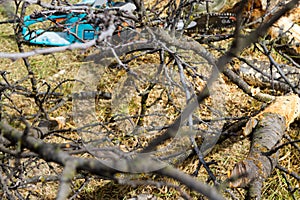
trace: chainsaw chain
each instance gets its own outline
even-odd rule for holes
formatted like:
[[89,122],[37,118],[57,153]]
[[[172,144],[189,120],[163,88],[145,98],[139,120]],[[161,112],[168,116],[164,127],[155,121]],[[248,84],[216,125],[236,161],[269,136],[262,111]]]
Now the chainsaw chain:
[[192,21],[196,22],[196,25],[190,28],[188,28],[184,31],[187,33],[200,33],[205,32],[216,29],[229,28],[234,26],[236,21],[236,15],[233,13],[211,13],[209,14],[196,14],[191,16],[190,19]]

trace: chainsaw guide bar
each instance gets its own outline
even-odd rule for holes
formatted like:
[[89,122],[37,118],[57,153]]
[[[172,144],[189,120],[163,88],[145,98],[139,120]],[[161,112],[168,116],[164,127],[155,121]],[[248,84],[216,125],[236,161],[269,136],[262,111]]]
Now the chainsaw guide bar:
[[195,26],[188,28],[185,31],[188,33],[197,33],[209,30],[216,29],[227,28],[232,27],[235,25],[236,19],[236,15],[232,13],[212,13],[208,14],[200,14],[194,15],[190,17],[196,24]]

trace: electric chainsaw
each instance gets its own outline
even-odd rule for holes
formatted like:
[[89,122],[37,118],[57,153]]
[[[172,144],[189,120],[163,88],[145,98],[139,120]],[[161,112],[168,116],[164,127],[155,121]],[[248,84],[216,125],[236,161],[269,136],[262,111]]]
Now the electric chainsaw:
[[[82,43],[89,40],[97,39],[99,32],[101,32],[99,26],[96,26],[89,22],[87,12],[83,9],[76,9],[68,11],[63,11],[51,10],[36,12],[30,15],[24,17],[24,24],[22,28],[22,34],[25,41],[31,44],[50,46],[65,46],[74,43]],[[235,22],[235,14],[225,13],[216,14],[212,13],[213,14],[200,14],[192,15],[187,25],[185,25],[184,20],[180,20],[176,25],[176,30],[184,30],[186,34],[201,32],[204,30],[214,29],[233,26]],[[100,9],[104,10],[107,9],[114,9],[121,10],[125,12],[132,13],[136,8],[135,4],[128,2],[114,2],[110,0],[84,0],[81,2],[74,5],[74,8],[82,6],[88,6],[94,8],[95,10]],[[34,29],[40,24],[44,24],[43,28]]]

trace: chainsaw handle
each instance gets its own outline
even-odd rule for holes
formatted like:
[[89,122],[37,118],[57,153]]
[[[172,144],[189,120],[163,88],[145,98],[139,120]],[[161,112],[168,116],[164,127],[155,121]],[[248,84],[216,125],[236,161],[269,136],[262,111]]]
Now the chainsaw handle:
[[30,15],[24,17],[24,27],[27,27],[36,23],[45,22],[43,21],[51,20],[49,21],[61,18],[66,18],[69,16],[66,14],[62,14],[60,15],[52,15],[44,17],[32,18],[32,16]]

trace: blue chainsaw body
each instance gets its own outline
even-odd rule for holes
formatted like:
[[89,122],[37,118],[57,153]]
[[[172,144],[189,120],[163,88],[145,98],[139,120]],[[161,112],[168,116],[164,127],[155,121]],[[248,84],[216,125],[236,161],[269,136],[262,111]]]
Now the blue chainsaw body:
[[[57,11],[49,11],[43,11],[37,15],[35,14],[29,15],[24,17],[24,25],[22,28],[22,34],[25,41],[31,44],[39,45],[52,46],[64,46],[69,45],[73,43],[82,43],[86,41],[96,39],[96,32],[99,31],[99,27],[94,27],[86,21],[86,13],[83,11],[74,10],[74,11],[68,13],[64,13]],[[109,4],[107,0],[94,1],[88,0],[84,0],[80,3],[76,5],[85,5],[92,6],[98,3],[96,6],[99,7],[99,3],[104,3],[103,6],[107,8],[113,6],[114,2],[110,1]],[[48,27],[39,28],[35,28],[34,25],[41,26],[47,22],[49,26],[55,29],[62,29],[53,31]]]
[[[46,15],[38,18],[30,16],[25,16],[24,21],[24,26],[22,30],[22,33],[25,41],[27,41],[32,44],[51,46],[62,46],[69,45],[76,42],[80,43],[89,40],[95,39],[95,32],[98,31],[96,27],[95,29],[91,24],[86,23],[84,19],[87,15],[84,13],[75,13],[72,12],[68,14],[55,13],[45,14]],[[37,29],[31,30],[31,26],[38,23],[47,22],[53,23],[53,26],[58,26],[60,25],[64,27],[64,30],[60,31],[50,31],[46,29]]]

